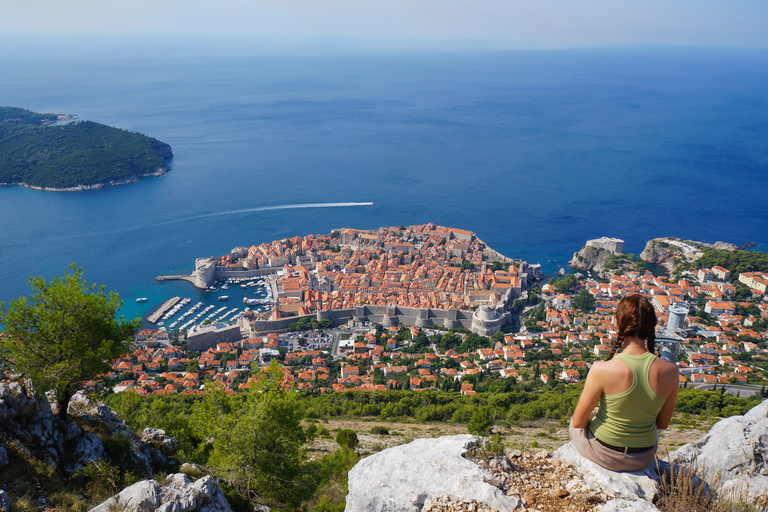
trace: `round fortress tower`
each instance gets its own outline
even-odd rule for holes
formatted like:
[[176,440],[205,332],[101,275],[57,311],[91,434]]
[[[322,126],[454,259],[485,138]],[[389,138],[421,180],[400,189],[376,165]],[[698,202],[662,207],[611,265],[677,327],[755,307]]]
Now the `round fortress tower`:
[[474,311],[472,319],[472,331],[477,334],[483,336],[491,336],[501,328],[501,315],[495,310],[485,305],[482,305]]

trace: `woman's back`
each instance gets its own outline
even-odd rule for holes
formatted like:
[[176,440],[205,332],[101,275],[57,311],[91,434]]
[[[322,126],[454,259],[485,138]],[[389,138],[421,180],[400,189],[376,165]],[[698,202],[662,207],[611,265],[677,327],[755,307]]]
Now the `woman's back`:
[[[679,387],[679,373],[676,365],[655,356],[655,329],[657,320],[654,308],[646,298],[640,295],[631,295],[621,300],[616,313],[617,334],[606,362],[596,362],[591,368],[572,418],[569,431],[577,450],[585,457],[609,469],[620,471],[632,471],[645,467],[653,462],[657,447],[657,429],[667,428],[672,416]],[[623,351],[614,359],[619,347]],[[592,410],[598,405],[596,416]]]
[[604,392],[600,395],[598,412],[588,427],[596,438],[611,445],[638,448],[643,447],[650,448],[656,443],[656,417],[666,402],[666,396],[660,396],[649,382],[650,371],[657,358],[654,354],[646,352],[640,355],[619,354],[614,361],[614,366],[624,382],[629,376],[629,386],[617,393]]

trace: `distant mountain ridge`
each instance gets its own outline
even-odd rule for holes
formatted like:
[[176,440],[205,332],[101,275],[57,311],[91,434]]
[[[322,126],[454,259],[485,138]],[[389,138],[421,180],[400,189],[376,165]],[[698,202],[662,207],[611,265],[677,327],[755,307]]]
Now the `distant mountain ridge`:
[[0,107],[0,184],[17,185],[43,190],[56,191],[72,191],[106,187],[138,181],[140,177],[165,175],[171,168],[166,161],[173,157],[170,145],[151,137],[89,121],[78,120],[61,125],[54,125],[56,121],[73,120],[74,116],[55,114],[40,114],[16,107]]

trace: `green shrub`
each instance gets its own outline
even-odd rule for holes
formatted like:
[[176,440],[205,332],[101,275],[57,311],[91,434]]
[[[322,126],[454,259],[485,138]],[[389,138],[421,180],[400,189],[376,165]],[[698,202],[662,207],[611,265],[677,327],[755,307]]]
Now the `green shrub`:
[[353,430],[349,429],[343,429],[338,432],[336,438],[336,442],[342,447],[347,448],[351,450],[355,449],[359,442],[357,435]]

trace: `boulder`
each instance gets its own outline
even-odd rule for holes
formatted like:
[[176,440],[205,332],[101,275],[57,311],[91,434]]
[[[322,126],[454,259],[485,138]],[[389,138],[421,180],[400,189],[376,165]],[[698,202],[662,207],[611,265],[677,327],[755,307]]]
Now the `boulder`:
[[[614,507],[623,506],[624,501],[631,502],[647,502],[645,503],[636,503],[637,507],[646,507],[638,510],[657,510],[651,502],[659,490],[659,474],[656,467],[652,466],[642,471],[630,472],[617,472],[606,469],[591,461],[586,459],[578,453],[571,441],[559,448],[553,453],[553,457],[572,464],[580,474],[585,485],[595,487],[607,496],[610,500],[604,507],[616,500],[624,500],[612,506]],[[668,464],[662,463],[661,472],[668,470]],[[604,509],[603,510],[622,510],[622,508]]]
[[57,465],[60,459],[60,451],[63,444],[63,437],[58,428],[57,421],[52,414],[50,406],[46,398],[35,393],[29,380],[6,380],[0,383],[0,434],[4,435],[7,441],[16,440],[38,458],[49,464]]
[[70,441],[78,437],[82,432],[81,428],[77,424],[73,422],[69,422],[66,426],[64,432],[64,437],[65,441]]
[[7,451],[5,447],[1,446],[0,447],[0,466],[3,466],[8,464],[9,463],[9,459]]
[[220,487],[209,475],[193,482],[184,474],[177,473],[169,477],[166,483],[162,486],[153,480],[147,480],[134,484],[91,510],[90,512],[108,512],[112,510],[119,510],[126,512],[232,512],[229,504],[224,496]]
[[431,439],[418,439],[408,444],[390,448],[365,458],[355,465],[349,473],[349,492],[346,499],[346,512],[419,512],[428,500],[433,500],[442,495],[458,501],[477,501],[501,512],[522,509],[522,501],[518,498],[506,495],[498,488],[485,482],[493,477],[489,472],[462,456],[477,443],[472,435],[457,435]]
[[141,440],[109,407],[103,404],[94,404],[83,392],[77,392],[70,400],[67,413],[73,418],[87,425],[101,423],[112,436],[120,436],[128,440],[130,447],[130,460],[135,468],[148,475],[153,475],[152,462],[157,461],[162,464],[166,462],[160,452]]
[[734,416],[720,420],[705,436],[696,441],[685,445],[670,454],[670,462],[682,464],[692,464],[708,473],[719,478],[724,493],[737,495],[742,492],[746,493],[747,500],[764,499],[768,494],[768,400],[765,400],[742,416]]
[[123,512],[151,512],[157,509],[161,505],[162,491],[160,486],[155,480],[145,480],[136,483],[126,488],[118,494],[108,499],[99,505],[91,509],[90,512],[110,512],[114,510],[119,510]]
[[11,501],[9,496],[4,490],[0,490],[0,512],[9,512],[11,505]]
[[159,449],[164,454],[170,454],[174,452],[179,442],[174,438],[165,435],[165,431],[161,429],[149,428],[145,428],[140,439],[144,442],[152,445]]
[[84,434],[78,438],[77,443],[74,449],[74,456],[77,461],[83,465],[87,465],[90,461],[95,460],[93,461],[104,459],[106,452],[103,444],[99,437],[94,434],[89,432]]
[[190,477],[196,478],[202,476],[204,473],[203,468],[197,464],[186,462],[181,465],[179,471],[182,473]]

